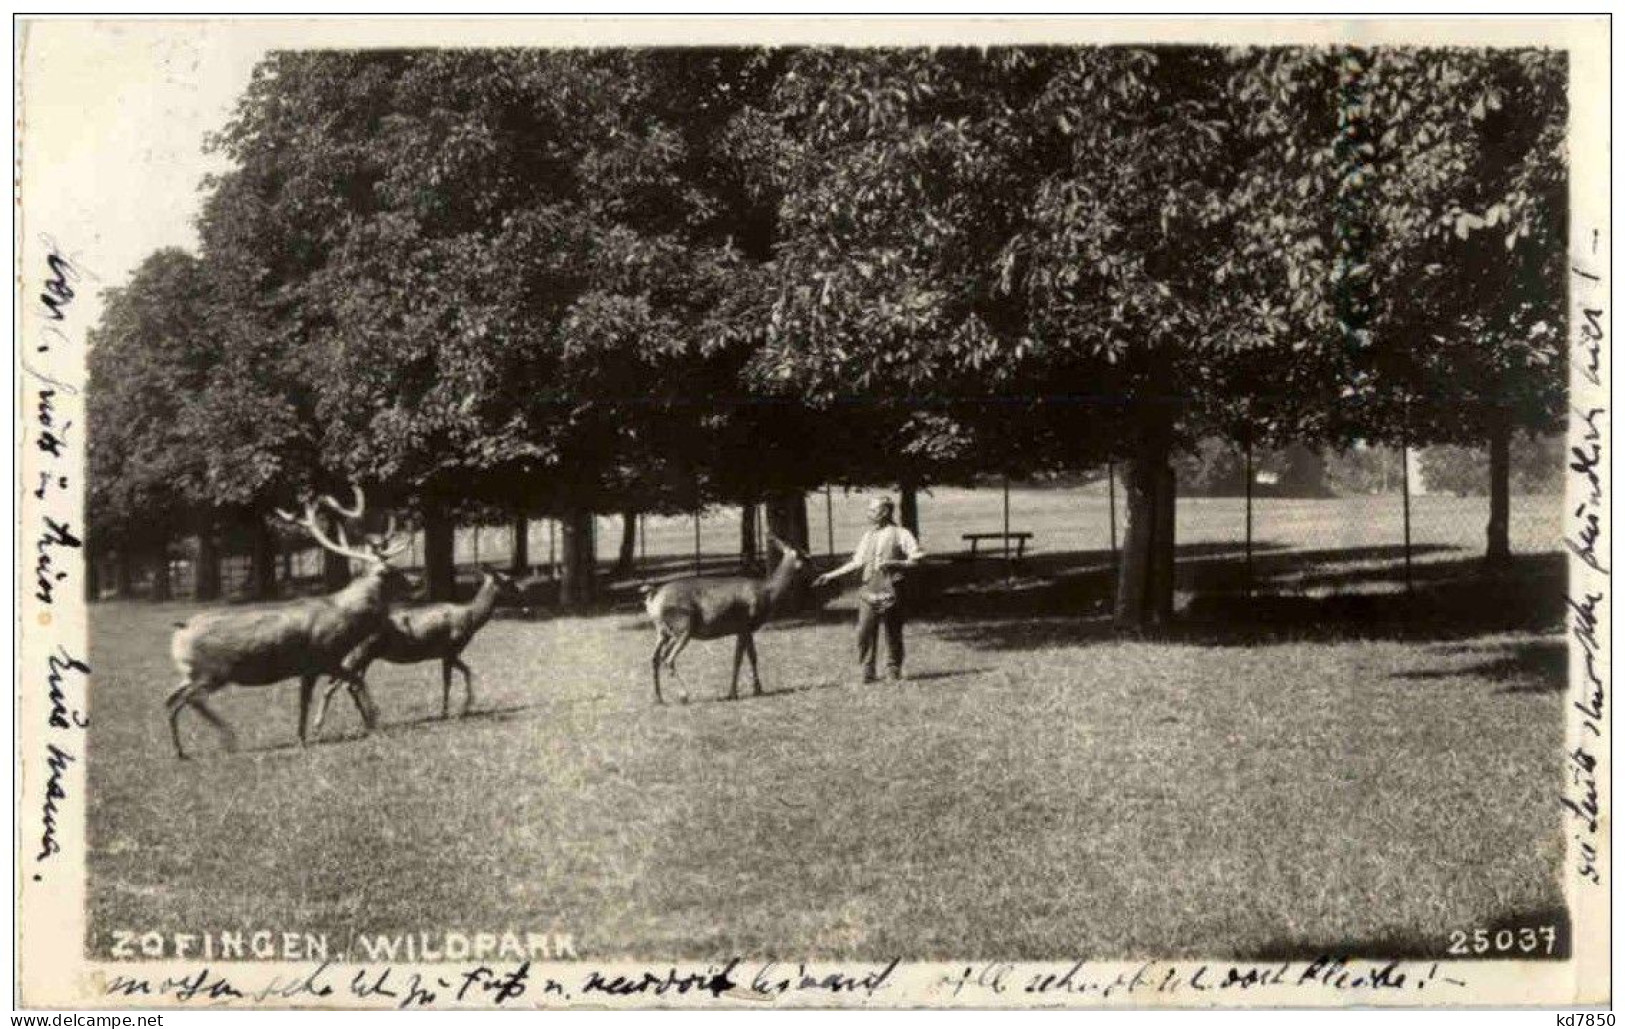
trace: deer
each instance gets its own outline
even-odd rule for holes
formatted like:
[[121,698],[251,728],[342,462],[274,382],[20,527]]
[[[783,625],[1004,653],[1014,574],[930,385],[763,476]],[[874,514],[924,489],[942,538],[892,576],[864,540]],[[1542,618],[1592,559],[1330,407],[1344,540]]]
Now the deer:
[[460,655],[492,615],[499,599],[517,599],[518,591],[513,578],[497,570],[482,567],[482,582],[473,598],[465,604],[440,603],[392,609],[381,629],[361,642],[344,660],[345,675],[334,676],[317,705],[312,734],[319,736],[330,701],[339,687],[363,681],[368,667],[378,658],[394,664],[411,664],[437,659],[442,663],[442,719],[449,719],[453,669],[462,672],[466,696],[462,714],[466,716],[473,704],[472,675]]
[[657,639],[651,662],[656,703],[664,704],[661,687],[661,667],[663,663],[678,682],[680,702],[688,702],[688,691],[677,669],[676,660],[692,639],[708,640],[733,635],[736,639],[729,699],[738,699],[738,682],[742,659],[748,656],[755,695],[762,695],[753,633],[777,613],[793,588],[808,559],[806,552],[769,534],[769,538],[783,553],[773,573],[766,578],[743,576],[719,577],[688,577],[642,586],[645,609],[653,622]]
[[335,523],[337,542],[324,533],[317,511],[325,507],[342,518],[360,519],[365,509],[364,493],[353,485],[353,507],[345,508],[327,494],[305,504],[303,518],[279,509],[276,516],[303,529],[323,548],[361,563],[364,570],[344,588],[332,594],[289,601],[248,610],[215,610],[201,613],[177,625],[170,651],[182,682],[165,700],[176,757],[186,760],[177,722],[183,709],[192,708],[219,731],[229,752],[236,749],[236,733],[205,703],[207,697],[230,684],[246,686],[272,685],[297,676],[300,684],[298,738],[301,747],[306,743],[306,721],[314,689],[320,675],[336,675],[352,683],[352,693],[369,730],[376,724],[376,711],[363,682],[344,667],[344,659],[363,641],[377,633],[386,621],[390,603],[405,596],[410,586],[404,575],[388,562],[408,547],[409,541],[391,542],[395,527],[393,515],[383,536],[364,537],[364,548],[350,545],[341,520]]

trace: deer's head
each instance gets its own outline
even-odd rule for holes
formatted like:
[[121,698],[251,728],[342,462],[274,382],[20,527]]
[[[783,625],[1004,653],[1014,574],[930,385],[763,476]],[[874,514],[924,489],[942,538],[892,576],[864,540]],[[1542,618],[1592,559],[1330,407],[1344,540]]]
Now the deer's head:
[[[411,538],[397,538],[395,517],[390,513],[385,531],[379,534],[362,533],[360,546],[351,544],[344,526],[346,520],[360,521],[365,512],[365,498],[360,486],[352,484],[353,502],[350,507],[342,506],[331,495],[323,494],[305,503],[302,516],[279,509],[275,512],[282,520],[301,527],[324,549],[359,563],[361,567],[360,577],[378,580],[386,603],[403,599],[409,595],[412,585],[408,577],[390,562],[409,547]],[[336,540],[324,531],[320,512],[324,508],[333,513]]]
[[483,582],[489,584],[494,588],[497,598],[511,602],[521,599],[521,593],[517,581],[509,574],[486,565],[480,565]]
[[810,559],[809,555],[806,550],[785,541],[770,532],[767,537],[769,541],[778,546],[782,552],[777,569],[778,573],[792,576],[797,574],[805,568]]

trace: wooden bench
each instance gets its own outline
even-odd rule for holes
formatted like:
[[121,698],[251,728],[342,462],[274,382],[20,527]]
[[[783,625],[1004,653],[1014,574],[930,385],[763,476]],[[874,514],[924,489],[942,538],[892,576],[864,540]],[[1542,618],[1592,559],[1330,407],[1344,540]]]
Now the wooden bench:
[[1020,560],[1024,555],[1026,542],[1034,536],[1033,532],[1015,531],[1007,533],[1000,531],[986,532],[963,533],[962,538],[970,543],[971,548],[968,560],[974,560],[978,555],[978,546],[982,540],[1014,541],[1016,545],[1015,559]]

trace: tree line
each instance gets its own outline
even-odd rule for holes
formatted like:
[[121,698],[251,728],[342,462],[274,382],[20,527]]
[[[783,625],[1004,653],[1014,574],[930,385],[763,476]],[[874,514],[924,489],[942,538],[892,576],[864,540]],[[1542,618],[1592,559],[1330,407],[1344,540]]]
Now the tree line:
[[352,479],[423,528],[429,593],[451,594],[453,526],[471,516],[559,520],[564,604],[593,596],[592,514],[691,511],[717,503],[765,506],[771,532],[806,544],[805,491],[825,483],[898,486],[907,512],[919,486],[974,477],[1120,468],[1130,509],[1115,612],[1124,627],[1154,627],[1172,615],[1174,457],[1213,437],[1261,447],[1456,444],[1489,448],[1489,557],[1507,556],[1507,453],[1515,433],[1551,432],[1564,412],[1567,62],[1559,51],[1407,48],[1005,47],[981,49],[527,49],[274,52],[261,63],[213,146],[232,169],[206,182],[198,252],[158,251],[109,297],[90,349],[90,543],[97,553],[150,553],[195,535],[201,595],[217,589],[221,549],[250,553],[265,574],[277,548],[266,513]]

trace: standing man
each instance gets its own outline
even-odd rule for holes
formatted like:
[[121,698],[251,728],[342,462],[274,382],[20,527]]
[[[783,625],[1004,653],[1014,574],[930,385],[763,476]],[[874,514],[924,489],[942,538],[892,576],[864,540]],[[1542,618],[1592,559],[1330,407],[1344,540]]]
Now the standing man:
[[820,586],[853,571],[861,570],[863,578],[859,594],[858,647],[864,683],[876,681],[877,637],[881,628],[885,629],[889,677],[894,680],[901,679],[904,650],[903,632],[904,614],[899,585],[904,570],[916,564],[924,555],[914,534],[893,522],[893,502],[887,496],[873,499],[868,506],[868,516],[873,526],[863,537],[849,562],[818,577],[815,581]]

